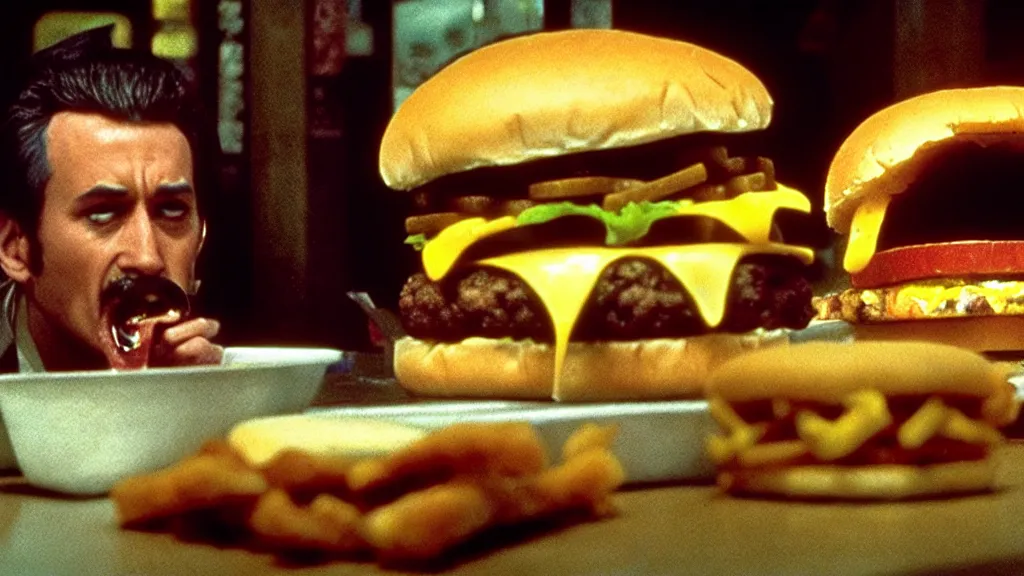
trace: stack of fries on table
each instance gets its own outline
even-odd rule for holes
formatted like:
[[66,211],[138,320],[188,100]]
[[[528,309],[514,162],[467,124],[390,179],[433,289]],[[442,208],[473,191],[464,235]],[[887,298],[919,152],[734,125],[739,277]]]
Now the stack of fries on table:
[[583,425],[565,442],[559,463],[552,464],[536,431],[528,423],[462,423],[443,428],[387,456],[356,458],[318,455],[295,449],[283,450],[262,466],[250,464],[240,452],[223,440],[210,441],[196,454],[164,470],[123,480],[110,491],[122,527],[221,539],[226,537],[250,547],[286,555],[309,553],[343,556],[372,556],[384,561],[424,561],[436,558],[488,530],[568,514],[599,519],[614,512],[610,496],[625,480],[622,466],[610,448],[616,429],[592,424]]

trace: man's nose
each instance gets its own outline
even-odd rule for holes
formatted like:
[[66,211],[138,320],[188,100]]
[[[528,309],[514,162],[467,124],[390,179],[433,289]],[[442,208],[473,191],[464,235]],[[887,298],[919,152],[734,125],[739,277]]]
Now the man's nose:
[[157,232],[150,217],[146,211],[141,209],[135,211],[122,230],[121,241],[122,245],[119,261],[120,268],[125,271],[134,271],[140,274],[158,275],[164,271],[165,264]]

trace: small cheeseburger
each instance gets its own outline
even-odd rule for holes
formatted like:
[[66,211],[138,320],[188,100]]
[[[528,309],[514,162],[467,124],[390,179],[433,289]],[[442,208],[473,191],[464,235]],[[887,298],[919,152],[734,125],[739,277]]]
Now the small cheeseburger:
[[949,343],[980,351],[1024,351],[1024,227],[1020,216],[1024,211],[1024,196],[1017,191],[1024,182],[1024,87],[989,87],[936,91],[899,102],[871,116],[850,134],[833,160],[826,181],[825,208],[829,225],[848,239],[843,264],[850,277],[851,289],[816,300],[819,318],[850,321],[859,339],[921,339]]
[[787,328],[803,327],[814,314],[804,273],[813,251],[779,242],[781,215],[807,214],[810,204],[801,193],[777,183],[769,158],[730,155],[731,137],[767,127],[773,104],[760,80],[736,62],[691,44],[615,30],[577,30],[517,37],[479,49],[453,62],[417,89],[399,108],[383,135],[379,169],[388,187],[412,192],[417,213],[405,221],[410,243],[421,249],[424,271],[409,278],[398,302],[407,336],[395,344],[394,363],[397,379],[408,390],[426,395],[549,398],[564,400],[680,397],[698,395],[707,371],[721,360],[775,338]]
[[707,386],[710,411],[723,433],[710,437],[706,449],[718,468],[718,484],[728,492],[816,498],[893,499],[984,490],[992,487],[995,467],[991,449],[1003,439],[997,428],[1013,421],[1018,409],[1013,387],[1006,380],[1006,370],[974,352],[947,345],[924,342],[859,342],[847,344],[818,342],[757,351],[729,361],[711,376]]

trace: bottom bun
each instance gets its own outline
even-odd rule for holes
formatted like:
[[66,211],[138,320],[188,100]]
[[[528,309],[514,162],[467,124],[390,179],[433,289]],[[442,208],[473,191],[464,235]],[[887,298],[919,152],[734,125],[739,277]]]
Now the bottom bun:
[[851,324],[854,338],[860,340],[921,340],[948,344],[979,352],[1012,351],[1024,350],[1024,316],[982,316],[965,318],[911,320],[866,324]]
[[701,396],[708,374],[721,363],[744,352],[761,347],[788,343],[788,331],[777,330],[742,334],[711,334],[682,339],[656,339],[626,342],[570,343],[558,387],[554,385],[554,355],[552,346],[536,342],[471,338],[458,343],[433,343],[406,337],[395,342],[394,367],[397,380],[407,391],[424,396],[505,398],[516,399],[553,399],[561,401],[592,401],[688,398]]
[[993,487],[996,467],[993,459],[957,462],[924,466],[896,465],[856,466],[814,465],[764,469],[746,469],[723,471],[718,474],[718,485],[732,494],[769,495],[813,499],[826,499],[893,500],[929,496],[934,496],[986,491]]

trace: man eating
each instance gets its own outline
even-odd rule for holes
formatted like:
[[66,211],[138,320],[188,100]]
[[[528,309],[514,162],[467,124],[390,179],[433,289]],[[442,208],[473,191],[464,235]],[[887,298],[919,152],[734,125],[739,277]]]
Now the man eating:
[[[101,296],[106,288],[127,278],[164,279],[192,294],[197,286],[195,267],[206,231],[193,169],[198,150],[197,107],[187,76],[171,63],[144,52],[113,47],[110,26],[81,33],[33,56],[31,69],[9,109],[0,137],[5,184],[0,193],[0,267],[9,280],[0,287],[0,372],[85,370],[111,368],[110,324]],[[220,328],[217,320],[184,316],[153,334],[152,351],[144,361],[150,365],[219,364],[224,349],[211,342]]]

